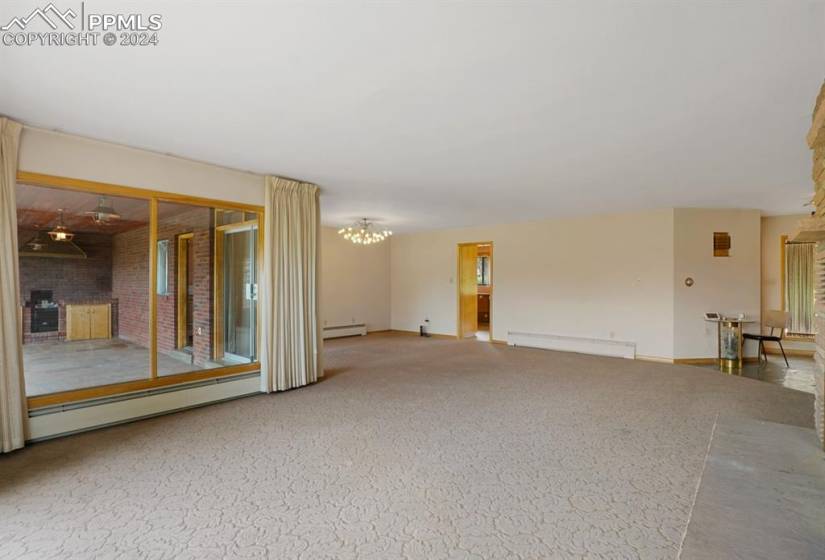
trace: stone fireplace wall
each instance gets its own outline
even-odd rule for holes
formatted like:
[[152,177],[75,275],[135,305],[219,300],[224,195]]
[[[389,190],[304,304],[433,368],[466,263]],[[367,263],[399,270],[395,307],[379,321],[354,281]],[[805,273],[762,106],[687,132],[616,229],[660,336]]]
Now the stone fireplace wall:
[[[816,285],[816,305],[815,309],[817,330],[816,341],[816,359],[817,363],[815,401],[815,420],[818,437],[825,449],[825,240],[819,240],[816,247],[817,270]],[[825,221],[825,84],[823,84],[817,99],[814,110],[812,126],[807,139],[809,146],[813,151],[813,165],[812,178],[815,184],[815,193],[814,202],[817,221]],[[825,226],[816,228],[822,230]]]

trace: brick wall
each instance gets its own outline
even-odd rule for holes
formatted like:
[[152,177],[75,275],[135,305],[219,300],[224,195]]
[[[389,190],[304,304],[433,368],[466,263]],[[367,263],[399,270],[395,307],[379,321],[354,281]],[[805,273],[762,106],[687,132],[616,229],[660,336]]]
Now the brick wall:
[[[54,300],[72,303],[92,299],[106,300],[112,298],[112,267],[113,249],[112,236],[101,234],[77,233],[74,242],[87,253],[87,259],[76,259],[24,256],[19,258],[20,276],[20,292],[21,302],[28,302],[31,290],[52,290]],[[18,231],[19,239],[24,242],[34,236],[34,231],[22,229]]]
[[[158,240],[169,240],[168,265],[168,295],[157,295],[157,313],[158,351],[167,353],[176,350],[177,280],[177,235],[193,232],[192,244],[193,332],[193,353],[195,366],[204,366],[212,357],[212,266],[213,242],[212,210],[208,208],[187,207],[184,211],[179,211],[181,206],[161,203],[159,209]],[[113,295],[119,300],[120,314],[120,332],[122,337],[145,346],[149,346],[149,227],[144,227],[114,236]]]
[[149,347],[150,322],[148,301],[150,285],[149,270],[149,227],[146,226],[115,235],[113,242],[112,277],[112,294],[119,304],[119,333],[120,337],[145,347]]

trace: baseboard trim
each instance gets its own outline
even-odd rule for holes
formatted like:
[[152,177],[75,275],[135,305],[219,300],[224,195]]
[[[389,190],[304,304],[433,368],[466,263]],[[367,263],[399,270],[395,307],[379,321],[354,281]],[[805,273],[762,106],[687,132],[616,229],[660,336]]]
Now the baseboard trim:
[[670,358],[654,356],[638,355],[638,353],[635,357],[636,360],[658,363],[673,364],[675,359]]
[[[679,365],[692,365],[696,366],[713,365],[718,364],[718,358],[679,358],[673,359],[672,363]],[[743,357],[743,363],[754,363],[758,362],[758,357]]]
[[712,365],[718,363],[718,358],[673,358],[673,363],[677,365]]
[[[810,349],[812,350],[800,349],[786,348],[784,353],[788,356],[793,357],[800,357],[813,358],[816,350]],[[782,354],[781,350],[778,347],[774,348],[765,346],[765,349],[768,355],[777,355],[781,356]]]
[[610,339],[604,339],[547,333],[540,333],[513,331],[508,331],[508,344],[512,346],[525,347],[609,357],[615,357],[634,360],[636,352],[636,346],[635,342]]

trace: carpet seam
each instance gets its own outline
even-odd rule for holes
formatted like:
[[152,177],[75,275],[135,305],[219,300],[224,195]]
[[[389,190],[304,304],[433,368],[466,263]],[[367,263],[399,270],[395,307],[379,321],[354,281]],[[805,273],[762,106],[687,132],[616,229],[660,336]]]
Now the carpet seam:
[[680,560],[684,549],[684,545],[692,518],[698,496],[706,469],[718,422],[719,414],[717,411],[711,431],[701,471],[697,482],[690,508],[686,524],[680,543],[676,560]]

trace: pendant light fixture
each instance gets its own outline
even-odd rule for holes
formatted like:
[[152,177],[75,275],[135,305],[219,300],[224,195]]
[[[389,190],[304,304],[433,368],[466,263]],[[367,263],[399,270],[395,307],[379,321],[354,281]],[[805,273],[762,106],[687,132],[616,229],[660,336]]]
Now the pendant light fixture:
[[25,247],[34,252],[41,252],[46,248],[49,241],[47,237],[45,236],[45,232],[38,230],[33,238],[25,244]]
[[48,232],[48,234],[53,241],[71,241],[74,237],[74,233],[70,232],[64,223],[63,214],[63,209],[58,210],[59,215],[58,224],[54,229]]
[[339,235],[355,244],[362,244],[367,245],[381,242],[393,234],[391,230],[377,230],[374,223],[369,221],[366,217],[357,222],[352,226],[341,228],[338,232]]
[[91,216],[95,224],[100,225],[105,225],[110,222],[121,218],[120,214],[117,213],[113,207],[109,205],[106,197],[101,196],[98,202],[98,206],[92,211],[86,212],[86,215]]

